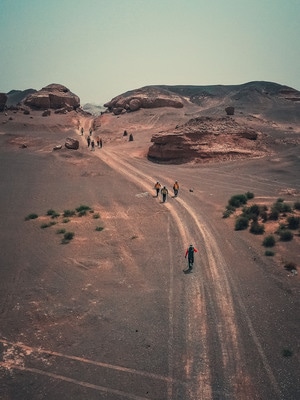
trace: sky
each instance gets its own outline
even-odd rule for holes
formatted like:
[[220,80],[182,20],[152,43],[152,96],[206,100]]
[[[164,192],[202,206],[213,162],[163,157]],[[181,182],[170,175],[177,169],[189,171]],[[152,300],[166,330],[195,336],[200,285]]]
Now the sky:
[[300,91],[300,0],[64,0],[0,0],[0,92],[6,93],[12,90],[39,89],[52,83],[62,84],[79,96],[82,105],[88,102],[102,104],[127,91],[150,85],[232,85],[255,81],[268,81],[290,86]]

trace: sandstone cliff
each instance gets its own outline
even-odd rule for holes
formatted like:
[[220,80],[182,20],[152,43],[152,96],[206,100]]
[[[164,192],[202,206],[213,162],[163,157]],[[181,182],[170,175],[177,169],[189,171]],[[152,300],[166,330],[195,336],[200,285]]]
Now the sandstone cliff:
[[239,158],[256,157],[264,155],[266,151],[262,144],[262,135],[250,127],[240,124],[230,117],[222,117],[218,118],[208,117],[200,117],[192,119],[186,123],[173,129],[153,135],[151,141],[153,143],[148,150],[148,158],[153,161],[157,162],[174,163],[183,163],[193,160],[197,162],[206,162],[212,160],[226,160]]

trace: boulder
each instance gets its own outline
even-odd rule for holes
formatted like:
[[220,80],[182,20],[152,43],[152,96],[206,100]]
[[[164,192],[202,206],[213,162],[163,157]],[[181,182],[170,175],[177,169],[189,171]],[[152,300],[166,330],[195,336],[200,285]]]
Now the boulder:
[[226,107],[225,110],[226,114],[229,115],[234,115],[234,112],[235,110],[233,106],[228,106],[230,107]]
[[72,93],[69,89],[62,85],[56,84],[52,84],[47,86],[36,92],[29,95],[24,99],[23,103],[31,108],[36,109],[43,109],[41,110],[52,109],[56,110],[59,109],[73,110],[80,107],[80,100],[78,96]]
[[79,148],[79,141],[75,139],[67,137],[65,143],[65,147],[69,149],[78,150]]
[[4,111],[6,105],[7,99],[7,95],[4,93],[0,93],[0,111]]

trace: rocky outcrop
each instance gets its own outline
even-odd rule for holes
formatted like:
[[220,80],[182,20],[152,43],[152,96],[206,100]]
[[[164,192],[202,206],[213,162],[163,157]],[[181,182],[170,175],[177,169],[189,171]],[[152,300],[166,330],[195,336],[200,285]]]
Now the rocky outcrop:
[[6,105],[7,99],[7,95],[4,93],[0,93],[0,111],[4,111]]
[[229,106],[225,108],[225,111],[227,115],[232,115],[230,116],[234,115],[234,112],[235,110],[233,106]]
[[78,96],[72,93],[69,89],[62,85],[56,84],[51,84],[28,96],[24,100],[24,105],[29,107],[33,109],[38,109],[42,110],[51,109],[55,110],[65,108],[63,109],[72,110],[77,109],[80,105],[80,100]]
[[114,98],[109,102],[104,105],[108,110],[112,112],[116,115],[119,115],[125,112],[130,112],[137,111],[142,108],[149,108],[168,107],[183,108],[183,99],[176,94],[164,89],[157,87],[148,86],[143,88],[127,92]]
[[7,93],[7,97],[8,97],[6,106],[9,108],[13,107],[17,107],[23,100],[31,94],[36,93],[36,90],[34,89],[28,89],[23,91],[19,90],[11,90],[11,91]]
[[201,117],[192,119],[182,126],[177,126],[175,129],[153,135],[151,140],[152,144],[148,151],[148,158],[153,161],[157,162],[172,163],[176,164],[188,162],[193,160],[197,162],[206,162],[212,160],[229,160],[237,158],[244,158],[261,156],[266,153],[260,139],[260,134],[247,126],[241,125],[229,117],[218,118],[206,117]]
[[68,149],[78,150],[79,148],[79,141],[75,139],[67,137],[65,143],[65,147]]

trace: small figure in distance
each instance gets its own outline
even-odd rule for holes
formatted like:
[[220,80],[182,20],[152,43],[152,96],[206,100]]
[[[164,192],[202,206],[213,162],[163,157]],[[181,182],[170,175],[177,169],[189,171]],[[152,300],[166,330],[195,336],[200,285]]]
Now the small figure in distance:
[[192,272],[194,261],[194,253],[198,252],[198,251],[191,243],[190,245],[187,249],[185,254],[185,258],[188,257],[188,269],[183,271],[186,273],[188,273]]
[[157,181],[154,186],[154,187],[156,191],[156,197],[158,197],[161,187],[161,185],[159,181]]
[[168,192],[168,190],[165,185],[161,190],[162,197],[163,199],[163,203],[165,203],[167,198]]
[[84,130],[82,126],[81,131],[81,136],[83,136]]
[[99,143],[100,148],[104,147],[103,146],[103,143],[101,137]]
[[174,186],[173,184],[174,197],[177,197],[179,190],[179,186],[178,181],[175,181]]
[[90,136],[87,137],[87,142],[88,148],[89,148],[91,141]]
[[91,151],[95,151],[95,144],[94,140],[91,140]]
[[90,128],[89,131],[90,136],[92,136],[92,128]]

